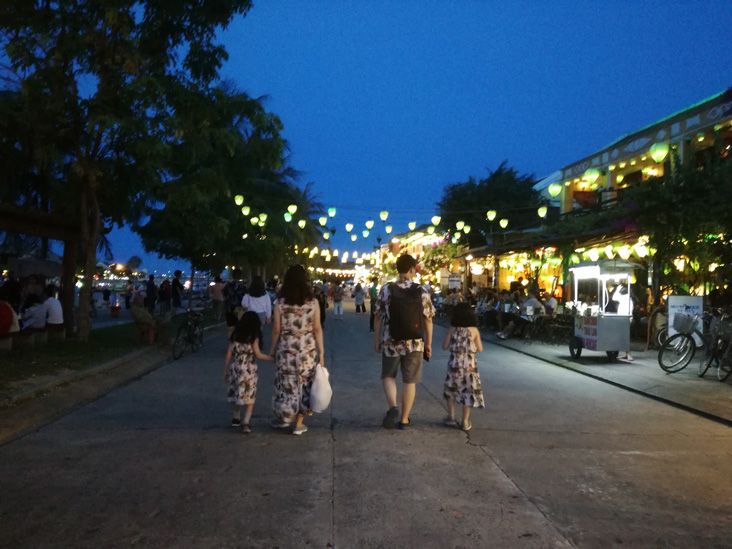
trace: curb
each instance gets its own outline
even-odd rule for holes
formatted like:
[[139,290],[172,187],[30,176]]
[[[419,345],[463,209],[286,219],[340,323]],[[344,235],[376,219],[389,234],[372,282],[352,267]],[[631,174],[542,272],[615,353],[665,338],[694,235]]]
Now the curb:
[[[82,370],[69,373],[39,385],[28,388],[3,398],[0,402],[0,408],[8,407],[33,398],[41,394],[49,391],[59,386],[74,382],[110,370],[127,363],[133,360],[156,352],[163,348],[161,345],[154,345],[121,356],[104,363]],[[169,355],[156,362],[145,371],[147,373],[161,366],[173,358]],[[220,326],[225,323],[218,323],[204,328],[204,332]]]

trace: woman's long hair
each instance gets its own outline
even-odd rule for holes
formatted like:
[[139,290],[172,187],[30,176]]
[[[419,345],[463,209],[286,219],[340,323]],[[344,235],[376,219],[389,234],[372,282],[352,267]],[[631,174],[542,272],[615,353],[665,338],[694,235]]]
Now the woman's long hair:
[[312,286],[309,282],[305,268],[301,265],[292,265],[286,272],[279,296],[284,299],[285,303],[289,305],[302,305],[313,298]]
[[261,276],[255,276],[252,281],[248,289],[247,293],[252,297],[261,297],[266,295],[266,290],[264,282]]

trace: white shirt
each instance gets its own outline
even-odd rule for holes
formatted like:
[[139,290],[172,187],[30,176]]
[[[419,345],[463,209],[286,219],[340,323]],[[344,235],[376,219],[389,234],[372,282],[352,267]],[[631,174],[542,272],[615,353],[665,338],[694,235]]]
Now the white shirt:
[[252,311],[258,313],[264,313],[266,318],[271,318],[271,311],[272,305],[271,300],[268,294],[258,297],[253,297],[246,293],[242,299],[241,305],[249,311]]
[[56,325],[64,323],[62,306],[59,300],[53,297],[49,297],[44,301],[43,306],[47,314],[47,323]]

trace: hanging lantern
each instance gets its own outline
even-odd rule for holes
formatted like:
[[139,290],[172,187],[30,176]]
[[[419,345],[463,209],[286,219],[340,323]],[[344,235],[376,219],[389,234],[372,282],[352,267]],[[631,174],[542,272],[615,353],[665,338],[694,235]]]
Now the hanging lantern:
[[597,248],[593,248],[589,250],[588,249],[587,254],[591,261],[598,261],[599,257],[599,251]]
[[623,181],[624,177],[624,175],[622,174],[618,174],[616,177],[616,179],[617,183],[621,183]]
[[584,172],[583,179],[591,184],[595,183],[598,178],[600,177],[600,173],[598,169],[594,168],[589,168]]
[[704,141],[705,136],[704,132],[698,132],[697,134],[697,138],[698,142],[700,142]]
[[320,217],[319,217],[318,221],[321,226],[325,226],[325,225],[327,221],[327,217],[322,216]]
[[355,242],[357,240],[357,236],[356,234],[352,234],[351,236],[351,240]]
[[459,221],[456,223],[456,227],[458,231],[462,230],[465,224],[463,221]]
[[326,231],[326,232],[323,233],[323,239],[325,240],[329,240],[330,236],[330,233]]
[[383,221],[381,222],[385,222],[388,217],[388,211],[381,211],[380,214],[380,219]]
[[544,218],[547,214],[547,207],[545,206],[541,206],[543,207],[538,208],[537,212],[539,216],[539,217]]
[[290,204],[287,209],[290,214],[293,215],[295,214],[298,208],[297,205],[293,204]]
[[363,230],[362,232],[362,236],[365,238],[367,238],[369,235],[369,231],[367,230]]
[[464,225],[463,230],[464,233],[467,234],[470,232],[471,228],[471,226],[469,225]]
[[302,219],[298,221],[298,225],[302,230],[306,225],[306,220],[304,219]]
[[333,218],[336,214],[336,208],[334,207],[330,207],[327,211],[329,217]]
[[244,239],[248,238],[248,234],[246,233],[245,232],[242,236],[242,239]]
[[385,227],[385,232],[390,235],[393,229],[391,225],[389,225]]
[[365,223],[366,228],[369,230],[371,230],[374,224],[374,221],[372,220],[367,220]]
[[431,226],[427,228],[427,233],[431,235],[432,233],[433,235],[435,231],[435,227],[433,226]]
[[257,217],[252,217],[250,220],[251,224],[253,225],[257,225],[259,222],[259,218]]
[[650,150],[650,154],[653,159],[656,163],[660,163],[664,161],[669,151],[669,147],[668,143],[663,142],[659,142],[651,146]]
[[244,199],[243,195],[236,195],[234,201],[235,199],[235,203],[237,206],[241,206],[243,204],[244,200]]
[[244,216],[248,216],[250,214],[250,210],[251,211],[249,206],[243,206],[241,209],[241,211]]
[[353,224],[349,223],[348,222],[345,226],[347,232],[350,232],[353,228]]
[[416,222],[413,221],[408,223],[408,226],[410,230],[414,230],[416,226]]
[[292,214],[288,212],[285,212],[284,214],[284,218],[286,222],[290,222],[292,219]]
[[616,165],[615,164],[611,164],[608,166],[608,170],[612,172],[613,171],[615,171],[616,167]]
[[508,219],[504,219],[506,218],[502,219],[499,222],[500,227],[505,229],[507,227],[508,223]]
[[259,221],[258,226],[261,227],[265,227],[265,221],[260,218]]
[[603,250],[607,259],[613,259],[614,257],[614,253],[613,246],[609,244]]
[[268,214],[264,213],[260,213],[259,215],[259,219],[263,222],[267,222],[266,221],[268,217]]
[[488,220],[492,222],[495,218],[497,214],[498,213],[494,210],[489,210],[486,215]]
[[554,198],[559,195],[562,189],[562,185],[558,183],[554,183],[548,186],[548,192],[552,198]]
[[436,226],[440,223],[441,219],[441,216],[437,215],[436,215],[431,218],[431,220],[432,224]]
[[463,233],[458,232],[456,233],[455,234],[453,238],[456,240],[459,240],[462,234]]

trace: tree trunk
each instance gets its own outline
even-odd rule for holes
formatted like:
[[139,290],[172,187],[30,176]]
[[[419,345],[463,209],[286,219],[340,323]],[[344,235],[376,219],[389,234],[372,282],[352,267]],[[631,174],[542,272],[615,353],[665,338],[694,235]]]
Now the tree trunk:
[[188,309],[192,309],[193,299],[193,289],[195,277],[195,267],[192,263],[191,266],[191,272],[190,285],[188,293],[189,300]]
[[78,243],[78,239],[70,239],[64,241],[63,262],[63,269],[60,292],[60,300],[62,304],[65,328],[68,335],[72,335],[74,331],[74,308],[75,276],[77,259]]
[[79,294],[78,329],[77,334],[80,341],[88,341],[91,331],[90,307],[94,281],[94,274],[96,267],[96,250],[100,234],[101,222],[99,205],[96,197],[94,176],[90,169],[86,173],[87,185],[81,196],[81,225],[82,233],[81,244],[85,254],[82,284]]

